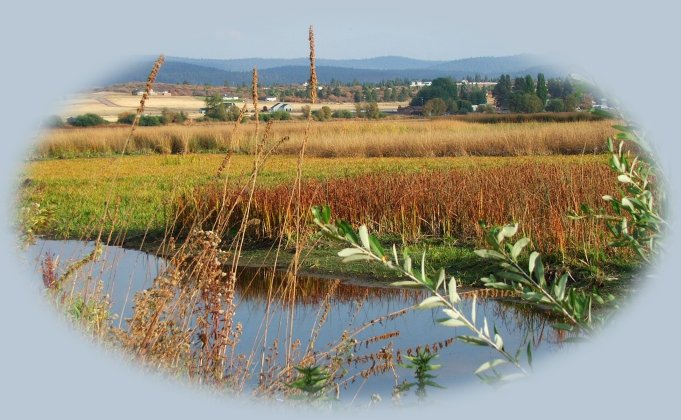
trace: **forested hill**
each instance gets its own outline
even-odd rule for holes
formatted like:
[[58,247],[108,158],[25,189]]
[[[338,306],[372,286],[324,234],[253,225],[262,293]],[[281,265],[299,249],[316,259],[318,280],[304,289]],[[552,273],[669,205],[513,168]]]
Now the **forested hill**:
[[[443,77],[453,77],[457,79],[478,75],[483,78],[496,79],[503,73],[515,76],[544,72],[547,77],[560,76],[564,75],[565,71],[551,65],[548,60],[540,56],[526,55],[503,57],[485,57],[471,58],[449,61],[427,61],[393,56],[351,60],[337,60],[321,59],[317,60],[317,73],[320,83],[328,83],[334,80],[345,83],[356,81],[364,83],[377,83],[385,80],[402,79],[416,80]],[[167,57],[157,76],[157,81],[163,83],[180,83],[220,85],[237,85],[250,83],[252,67],[258,67],[259,80],[262,85],[303,83],[310,77],[307,58],[291,59],[271,59],[259,58],[226,60]],[[146,79],[155,57],[145,57],[137,60],[123,71],[101,81],[106,84],[141,81]]]

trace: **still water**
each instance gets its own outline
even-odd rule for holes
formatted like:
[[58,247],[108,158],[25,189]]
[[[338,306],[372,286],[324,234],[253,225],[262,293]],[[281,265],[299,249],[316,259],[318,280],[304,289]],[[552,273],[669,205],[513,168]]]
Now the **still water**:
[[[363,327],[354,337],[358,342],[352,350],[354,361],[348,365],[352,373],[373,372],[365,378],[361,375],[341,389],[341,398],[366,401],[373,393],[389,399],[395,383],[413,379],[413,371],[401,367],[374,375],[379,362],[376,355],[387,350],[403,356],[420,348],[428,348],[439,353],[434,362],[443,366],[435,372],[435,381],[447,389],[429,388],[429,394],[448,392],[461,385],[484,386],[474,373],[481,364],[498,356],[493,350],[456,341],[456,335],[469,335],[468,329],[443,327],[435,321],[443,316],[439,309],[425,310],[409,310],[389,319],[380,318],[417,304],[428,295],[419,290],[395,288],[379,283],[300,276],[296,282],[294,305],[282,303],[282,299],[268,300],[268,293],[285,280],[267,269],[241,269],[237,281],[235,323],[242,323],[243,332],[236,349],[237,354],[249,354],[270,345],[276,339],[282,349],[284,343],[299,339],[304,349],[314,335],[316,352],[322,353],[339,340],[343,333],[352,333]],[[152,286],[153,280],[167,265],[164,259],[142,252],[108,245],[99,261],[87,265],[79,272],[75,287],[87,293],[92,293],[100,280],[105,294],[110,296],[111,312],[118,315],[113,325],[126,328],[126,319],[132,315],[134,294]],[[485,316],[491,327],[496,326],[505,343],[505,348],[512,354],[520,347],[525,348],[528,341],[532,343],[534,360],[539,360],[559,350],[569,352],[569,345],[562,342],[560,333],[552,329],[549,320],[525,307],[508,301],[478,298],[476,302],[478,325]],[[46,256],[59,256],[60,270],[94,250],[92,242],[40,240],[26,252],[29,263],[34,267],[37,281],[41,281],[40,266]],[[469,296],[462,300],[463,313],[470,314],[474,302]]]

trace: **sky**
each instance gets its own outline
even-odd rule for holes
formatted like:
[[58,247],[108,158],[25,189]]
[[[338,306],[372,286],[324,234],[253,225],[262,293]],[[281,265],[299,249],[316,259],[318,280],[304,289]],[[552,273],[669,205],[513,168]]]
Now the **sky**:
[[[669,184],[671,221],[680,203],[674,190],[679,180],[678,100],[681,90],[675,80],[681,72],[677,40],[681,38],[678,5],[667,1],[626,2],[573,0],[569,2],[487,0],[483,2],[330,1],[182,2],[176,0],[137,2],[126,0],[102,3],[90,1],[66,0],[58,2],[22,1],[6,5],[0,17],[0,32],[3,130],[0,177],[3,181],[0,220],[7,222],[0,235],[3,289],[0,295],[0,361],[0,418],[159,418],[205,417],[227,412],[235,416],[256,412],[256,406],[222,400],[144,371],[88,343],[62,323],[41,301],[38,288],[27,283],[10,231],[12,192],[27,150],[38,133],[37,123],[52,112],[62,98],[118,67],[131,55],[164,53],[168,55],[217,58],[306,56],[307,25],[315,25],[319,58],[357,58],[390,55],[443,60],[474,56],[547,53],[585,68],[589,76],[621,100],[627,113],[643,126],[655,145]],[[464,393],[418,410],[418,416],[463,416],[484,413],[487,417],[522,418],[662,418],[677,410],[679,365],[677,361],[679,342],[675,308],[681,289],[675,264],[681,245],[676,234],[669,234],[666,254],[655,266],[649,286],[638,290],[635,298],[595,342],[537,369],[532,380],[496,392]],[[268,413],[280,419],[313,417],[312,413],[288,411],[279,407]],[[395,419],[415,415],[414,409],[390,414]]]

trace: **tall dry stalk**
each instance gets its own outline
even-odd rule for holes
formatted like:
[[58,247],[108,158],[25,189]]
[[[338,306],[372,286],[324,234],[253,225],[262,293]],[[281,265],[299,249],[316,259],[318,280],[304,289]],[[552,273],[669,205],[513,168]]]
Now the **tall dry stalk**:
[[146,102],[150,94],[159,70],[165,59],[162,53],[154,63],[146,81],[145,89],[136,112],[135,117],[131,126],[130,131],[122,149],[121,155],[124,155],[128,144],[135,130],[144,111]]
[[257,69],[255,66],[252,73],[252,100],[254,109],[255,127],[255,140],[257,143],[258,134],[259,120],[258,97],[258,74]]
[[[294,188],[291,198],[292,201],[294,193],[296,197],[296,204],[294,213],[295,217],[294,221],[295,227],[295,249],[293,259],[290,267],[292,274],[291,278],[293,283],[290,288],[291,292],[289,297],[291,304],[291,308],[289,314],[289,329],[286,359],[287,363],[291,358],[290,350],[292,345],[293,330],[295,293],[297,276],[299,271],[300,263],[300,258],[303,244],[301,239],[303,220],[307,212],[302,205],[301,193],[302,171],[306,146],[310,135],[310,129],[312,122],[312,113],[310,112],[307,118],[307,123],[298,158],[296,176],[294,183]],[[309,83],[310,91],[310,99],[312,104],[316,103],[317,95],[317,79],[315,63],[315,47],[313,26],[310,25],[308,35],[310,54],[310,79]]]

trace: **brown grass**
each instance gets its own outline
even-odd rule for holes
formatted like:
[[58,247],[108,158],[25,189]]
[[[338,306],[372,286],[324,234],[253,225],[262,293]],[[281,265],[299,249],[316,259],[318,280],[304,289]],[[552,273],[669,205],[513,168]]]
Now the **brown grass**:
[[[601,196],[616,188],[616,184],[605,164],[592,160],[581,162],[577,159],[538,163],[523,161],[484,167],[472,167],[385,176],[380,174],[371,174],[320,181],[312,179],[305,180],[301,185],[301,207],[308,208],[312,205],[328,203],[337,217],[354,222],[368,223],[370,230],[382,235],[398,235],[412,241],[426,236],[453,237],[468,243],[480,243],[482,234],[477,221],[482,220],[492,224],[502,224],[512,221],[519,222],[524,234],[530,236],[538,248],[546,252],[575,252],[585,247],[601,247],[606,244],[601,229],[592,223],[582,221],[578,223],[568,220],[566,216],[570,210],[578,211],[581,202],[596,207],[601,205]],[[259,187],[254,194],[249,216],[257,226],[250,231],[251,236],[261,238],[275,238],[282,234],[284,222],[292,216],[287,213],[287,204],[293,188],[290,184],[271,187]],[[208,185],[196,189],[194,193],[180,197],[178,204],[180,224],[194,225],[196,220],[205,220],[209,225],[219,210],[223,190],[217,185]],[[240,223],[244,214],[239,203],[232,213],[231,225]],[[230,189],[228,203],[241,200],[238,190]]]
[[[377,121],[354,120],[317,123],[310,127],[306,155],[322,157],[418,157],[484,155],[503,156],[565,154],[604,151],[605,139],[614,134],[611,121],[560,123],[515,123],[481,124],[452,120],[391,120]],[[256,125],[248,123],[235,132],[233,123],[189,126],[139,127],[133,136],[127,151],[136,154],[161,154],[178,153],[182,144],[187,144],[188,152],[224,151],[237,144],[236,152],[253,153]],[[60,129],[49,131],[34,149],[33,157],[39,159],[55,157],[92,156],[121,153],[130,127],[107,127],[82,129]],[[298,155],[308,126],[305,121],[277,122],[272,133],[273,138],[289,137],[290,141],[277,152],[281,154]]]

